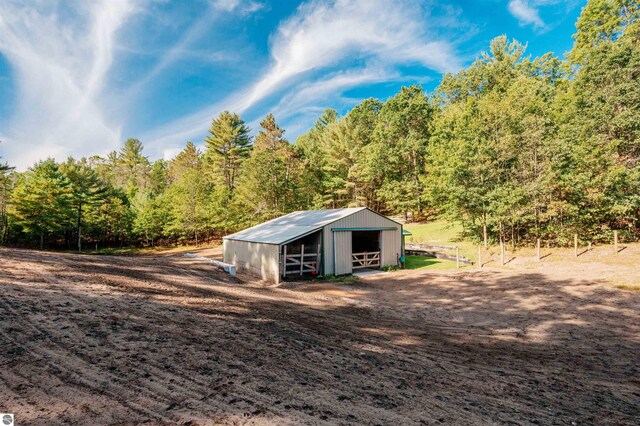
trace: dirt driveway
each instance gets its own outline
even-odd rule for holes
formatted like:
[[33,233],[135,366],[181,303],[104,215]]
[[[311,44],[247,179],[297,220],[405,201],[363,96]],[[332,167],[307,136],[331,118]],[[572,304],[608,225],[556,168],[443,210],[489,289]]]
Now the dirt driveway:
[[284,289],[231,279],[208,264],[178,256],[142,257],[86,256],[0,249],[0,412],[15,412],[17,424],[396,424],[577,424],[619,425],[640,423],[640,294],[574,278],[554,278],[550,272],[517,273],[508,271],[426,272],[411,271],[371,276],[351,285],[288,284]]

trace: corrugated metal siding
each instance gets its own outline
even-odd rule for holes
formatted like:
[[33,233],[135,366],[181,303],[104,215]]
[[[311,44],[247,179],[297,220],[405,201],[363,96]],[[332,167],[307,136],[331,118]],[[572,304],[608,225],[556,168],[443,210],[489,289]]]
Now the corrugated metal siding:
[[[324,239],[324,256],[325,261],[324,270],[326,275],[330,275],[334,274],[333,235],[343,233],[351,233],[347,231],[337,232],[330,231],[333,228],[380,228],[395,227],[397,231],[388,230],[382,231],[383,235],[381,243],[383,247],[383,253],[381,255],[384,266],[396,264],[396,253],[399,253],[401,234],[401,226],[395,222],[370,210],[365,209],[326,225],[323,229]],[[388,240],[389,250],[384,249],[384,240]],[[396,239],[395,243],[391,240]],[[349,251],[349,259],[351,253]]]
[[401,234],[399,229],[397,230],[385,230],[381,232],[381,266],[396,266],[398,263],[398,257],[401,253]]
[[335,260],[336,264],[335,275],[352,274],[352,263],[351,259],[352,249],[352,233],[348,230],[343,232],[338,232],[334,233],[335,249]]
[[277,245],[249,242],[233,240],[223,240],[223,252],[224,262],[234,264],[239,271],[243,271],[261,278],[273,282],[279,282],[279,246]]

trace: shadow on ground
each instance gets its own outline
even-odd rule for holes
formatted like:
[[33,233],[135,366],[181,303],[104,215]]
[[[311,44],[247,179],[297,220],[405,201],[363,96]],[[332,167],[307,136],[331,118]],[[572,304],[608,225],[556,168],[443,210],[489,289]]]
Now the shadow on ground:
[[371,276],[350,285],[303,284],[296,289],[265,288],[231,278],[208,265],[177,257],[99,257],[44,253],[22,250],[0,250],[0,349],[3,410],[16,413],[18,421],[35,424],[74,423],[298,424],[302,423],[365,424],[531,424],[634,424],[639,418],[640,295],[575,280],[551,280],[541,273],[473,272],[456,273],[415,271]]

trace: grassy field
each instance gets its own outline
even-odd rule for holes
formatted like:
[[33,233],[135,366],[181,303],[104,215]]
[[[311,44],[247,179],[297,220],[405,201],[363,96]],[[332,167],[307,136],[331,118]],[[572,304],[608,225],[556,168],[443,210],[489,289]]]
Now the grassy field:
[[[423,256],[410,255],[406,257],[405,269],[415,270],[428,269],[437,270],[456,269],[456,262],[447,260],[441,259],[428,258]],[[468,265],[461,265],[462,268]]]
[[[474,243],[461,240],[462,228],[460,225],[442,220],[437,220],[426,223],[417,223],[403,225],[405,229],[413,234],[405,238],[407,243],[422,243],[439,245],[456,246],[460,247],[460,254],[470,260],[476,261],[477,253],[477,247]],[[456,268],[455,262],[445,260],[424,258],[417,256],[407,256],[407,269],[452,269]],[[448,254],[456,254],[453,250]],[[461,265],[461,267],[470,267],[467,265]]]

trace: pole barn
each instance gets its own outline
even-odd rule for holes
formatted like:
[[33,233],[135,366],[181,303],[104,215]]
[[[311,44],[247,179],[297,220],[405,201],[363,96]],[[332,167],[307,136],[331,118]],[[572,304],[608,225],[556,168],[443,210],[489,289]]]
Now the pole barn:
[[362,207],[337,209],[302,211],[294,212],[227,236],[223,238],[223,248],[224,262],[235,265],[238,271],[244,271],[268,281],[277,283],[284,279],[305,276],[349,275],[355,270],[369,268],[377,269],[387,266],[397,266],[403,253],[402,240],[403,231],[402,225],[368,208]]

